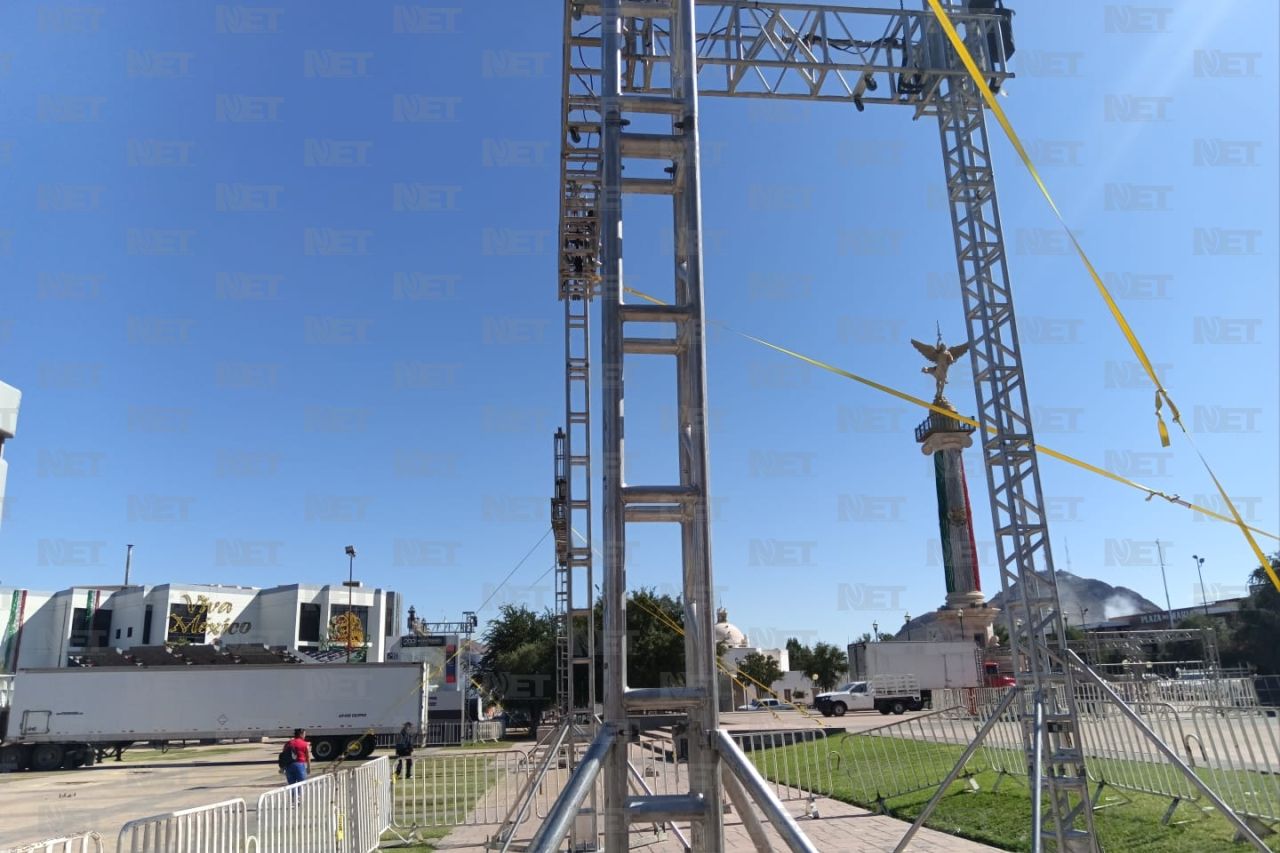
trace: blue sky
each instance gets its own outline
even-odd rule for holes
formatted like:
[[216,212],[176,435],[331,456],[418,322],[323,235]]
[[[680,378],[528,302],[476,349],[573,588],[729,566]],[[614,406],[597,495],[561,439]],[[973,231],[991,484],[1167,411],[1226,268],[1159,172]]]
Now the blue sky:
[[[9,203],[1,213],[0,377],[25,392],[0,538],[0,582],[44,589],[120,579],[125,542],[135,544],[135,580],[256,584],[344,580],[345,544],[358,546],[357,577],[400,592],[430,619],[477,607],[547,529],[551,435],[563,416],[561,320],[551,246],[556,213],[560,14],[528,3],[430,5],[409,13],[429,32],[397,33],[394,5],[278,2],[259,7],[134,2],[124,7],[7,5],[0,13],[0,164]],[[1071,222],[1161,371],[1200,447],[1253,525],[1279,531],[1276,5],[1261,2],[1134,7],[1092,2],[1016,6],[1017,72],[1002,101]],[[703,99],[706,304],[709,317],[923,397],[932,387],[907,339],[963,336],[936,127],[902,109]],[[912,439],[921,412],[717,330],[708,351],[714,567],[718,596],[754,642],[775,646],[791,635],[839,642],[942,604],[931,465]],[[1184,440],[1159,448],[1149,385],[1133,373],[1132,356],[1007,142],[996,140],[996,167],[1031,397],[1042,443],[1218,509],[1212,485]],[[1174,606],[1198,601],[1192,553],[1202,556],[1211,596],[1239,594],[1253,558],[1237,531],[1046,459],[1041,462],[1057,563],[1164,600],[1153,541],[1162,541]],[[671,475],[673,392],[667,367],[642,362],[627,374],[631,480],[651,483]],[[632,287],[666,293],[669,217],[655,199],[627,206],[626,268]],[[675,589],[675,530],[643,529],[631,541],[630,584]],[[495,600],[550,606],[552,552],[545,540]],[[967,462],[979,543],[991,542],[984,476],[975,453]],[[972,385],[958,367],[950,398],[971,413]],[[992,546],[980,543],[985,587],[998,589]]]

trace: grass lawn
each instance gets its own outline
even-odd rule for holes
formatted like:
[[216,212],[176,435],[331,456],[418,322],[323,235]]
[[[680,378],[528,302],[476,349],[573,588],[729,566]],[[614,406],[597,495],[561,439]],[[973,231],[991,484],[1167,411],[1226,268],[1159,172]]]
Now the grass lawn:
[[[874,808],[882,793],[920,785],[921,791],[882,800],[887,814],[910,821],[921,812],[935,790],[924,785],[930,780],[939,781],[959,757],[964,747],[894,740],[891,748],[880,738],[843,734],[828,740],[754,752],[749,756],[764,775],[779,782],[802,785],[806,779],[828,778],[814,769],[830,765],[830,791],[817,791],[846,802]],[[1249,848],[1231,843],[1235,832],[1220,814],[1202,812],[1196,804],[1180,804],[1169,827],[1159,823],[1170,803],[1167,798],[1107,789],[1095,814],[1095,824],[1103,849],[1130,853],[1192,853]],[[925,824],[934,829],[1010,850],[1030,850],[1030,795],[1025,779],[1006,777],[993,792],[998,775],[989,769],[972,776],[980,788],[975,792],[962,782],[955,784]],[[1099,768],[1108,778],[1134,772],[1130,762],[1109,760],[1099,762]],[[1280,835],[1269,840],[1271,849],[1280,851]],[[1020,755],[1008,766],[1015,767],[1022,761]]]
[[429,853],[438,849],[429,842],[445,837],[450,831],[452,827],[436,827],[420,830],[415,837],[422,843],[411,843],[403,846],[391,832],[383,834],[381,849],[394,849],[406,853]]

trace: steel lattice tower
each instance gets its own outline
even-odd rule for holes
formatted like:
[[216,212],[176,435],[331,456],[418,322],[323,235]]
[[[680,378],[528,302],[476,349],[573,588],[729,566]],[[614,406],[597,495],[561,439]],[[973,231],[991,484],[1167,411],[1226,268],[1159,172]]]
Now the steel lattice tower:
[[[937,119],[981,425],[983,454],[1004,590],[1017,585],[1018,600],[1007,614],[1019,688],[1029,772],[1034,773],[1036,701],[1043,702],[1045,758],[1040,776],[1049,804],[1040,832],[1061,850],[1093,851],[1096,845],[1055,580],[981,99],[932,12],[809,3],[736,0],[565,0],[559,276],[568,335],[589,350],[586,317],[591,297],[600,298],[602,373],[605,724],[533,847],[551,850],[599,772],[603,772],[606,850],[625,850],[628,820],[690,819],[695,851],[723,850],[721,766],[739,767],[718,731],[707,497],[706,396],[698,137],[698,95],[788,99],[905,106]],[[628,689],[626,674],[626,525],[641,522],[680,523],[686,636],[685,688]],[[624,483],[624,362],[628,356],[671,356],[676,361],[679,483],[641,486]],[[634,193],[672,197],[675,297],[671,305],[629,304],[623,300],[623,200]],[[688,720],[690,770],[687,794],[628,798],[625,740],[650,725],[646,714],[680,708]],[[993,89],[1012,75],[1006,69],[1008,13],[991,5],[946,2],[947,10]],[[567,404],[567,417],[590,417],[588,364],[567,358],[567,395],[587,394]],[[795,830],[757,794],[756,799],[793,850],[810,849]],[[668,178],[626,178],[622,167],[633,160],[660,161]],[[671,331],[661,338],[628,335],[629,324],[662,324]],[[586,454],[584,440],[568,437],[565,458]],[[734,794],[736,769],[723,780]]]

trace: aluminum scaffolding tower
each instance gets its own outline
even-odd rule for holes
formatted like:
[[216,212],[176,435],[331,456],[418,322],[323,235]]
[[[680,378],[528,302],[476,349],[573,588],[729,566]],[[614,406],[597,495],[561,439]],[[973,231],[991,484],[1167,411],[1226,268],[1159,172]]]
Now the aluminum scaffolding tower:
[[[708,513],[698,128],[698,95],[828,101],[905,106],[937,119],[983,439],[983,452],[1003,587],[1019,586],[1008,616],[1029,774],[1047,797],[1039,836],[1065,852],[1097,850],[1052,561],[981,98],[932,12],[765,0],[565,0],[559,276],[568,336],[571,316],[585,348],[588,300],[601,298],[605,722],[535,841],[534,850],[554,850],[600,774],[604,777],[605,850],[626,850],[628,821],[690,820],[694,851],[723,851],[721,776],[735,802],[746,787],[793,851],[812,849],[718,729]],[[626,673],[626,529],[637,522],[680,523],[686,665],[684,688],[628,689]],[[676,360],[679,483],[626,486],[623,443],[624,356],[674,356]],[[675,300],[667,306],[623,302],[622,201],[632,194],[669,195],[673,211]],[[689,739],[688,793],[661,797],[627,797],[626,739],[660,720],[649,712],[681,709]],[[1011,14],[992,0],[943,3],[992,89],[1007,80]],[[626,177],[622,167],[645,160],[663,163],[665,177]],[[568,388],[590,394],[587,366],[570,361]],[[628,335],[628,324],[661,324],[672,331],[661,338]],[[581,453],[577,438],[569,437],[565,454]],[[590,412],[586,401],[570,404],[569,411]]]

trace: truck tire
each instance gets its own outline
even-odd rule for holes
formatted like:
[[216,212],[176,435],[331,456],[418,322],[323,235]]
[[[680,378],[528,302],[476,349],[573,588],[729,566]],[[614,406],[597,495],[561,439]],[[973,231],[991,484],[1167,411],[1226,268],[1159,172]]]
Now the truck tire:
[[343,741],[335,738],[321,738],[311,743],[312,755],[315,760],[320,761],[330,761],[336,759],[345,745]]
[[65,753],[62,744],[45,743],[36,745],[32,750],[30,762],[32,771],[45,772],[61,769]]
[[906,703],[902,700],[893,700],[891,707],[892,713],[896,715],[902,715],[906,709]]
[[350,759],[366,759],[372,755],[376,746],[376,742],[374,738],[362,736],[347,741],[345,745],[345,756]]
[[884,715],[888,715],[890,712],[890,708],[886,705],[882,703],[877,703],[876,708],[880,714]]
[[77,744],[68,746],[64,751],[63,769],[75,769],[92,763],[92,749],[86,744]]
[[831,704],[832,713],[837,717],[840,717],[844,716],[847,710],[847,706],[842,702],[837,701]]

